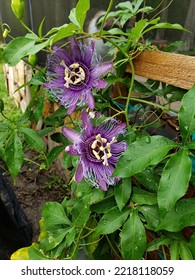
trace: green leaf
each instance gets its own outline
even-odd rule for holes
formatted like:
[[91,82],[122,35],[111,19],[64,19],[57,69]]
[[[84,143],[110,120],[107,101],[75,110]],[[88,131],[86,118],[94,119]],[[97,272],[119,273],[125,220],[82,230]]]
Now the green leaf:
[[11,5],[12,10],[17,18],[21,20],[23,18],[24,14],[24,0],[12,0]]
[[11,255],[10,259],[13,260],[29,260],[29,255],[28,250],[29,252],[29,247],[24,247],[22,248],[21,248],[16,251]]
[[146,245],[147,243],[144,225],[142,223],[138,215],[137,211],[134,210],[125,224],[120,235],[121,239],[121,248],[124,259],[129,260],[141,260],[146,249]]
[[47,127],[43,129],[42,129],[38,131],[37,130],[38,135],[42,137],[54,131],[56,129],[53,127]]
[[193,86],[183,97],[181,103],[180,111],[179,111],[178,115],[180,127],[180,129],[182,136],[183,142],[186,143],[191,135],[191,134],[195,132],[195,85],[193,85]]
[[143,19],[139,20],[137,23],[136,21],[135,27],[132,28],[129,38],[133,37],[132,36],[133,34],[133,36],[136,40],[137,42],[142,36],[143,31],[150,23],[149,24],[148,19]]
[[172,148],[177,146],[178,144],[162,136],[146,136],[132,143],[125,152],[120,158],[116,166],[113,176],[128,177],[132,176],[142,171],[150,165],[155,165],[160,162],[163,158]]
[[181,26],[182,25],[175,23],[177,24],[166,23],[167,22],[163,23],[159,23],[152,26],[144,30],[143,34],[144,34],[152,30],[157,29],[163,29],[161,28],[170,29],[174,29],[183,31],[187,31],[186,29]]
[[64,133],[57,132],[55,133],[54,133],[50,136],[52,140],[53,141],[57,143],[61,143],[65,145],[67,145],[70,143],[66,140],[68,139],[62,134]]
[[139,173],[135,174],[135,178],[148,190],[152,192],[156,192],[159,186],[159,179],[158,175],[154,169],[150,168],[147,169]]
[[158,250],[159,250],[160,246],[165,245],[166,245],[166,246],[171,244],[172,243],[172,239],[168,237],[164,236],[163,236],[161,237],[160,237],[154,240],[148,244],[147,248],[147,252]]
[[179,252],[182,260],[193,260],[193,257],[191,252],[186,241],[180,241],[179,246]]
[[40,95],[38,98],[37,104],[36,105],[33,111],[33,116],[36,122],[37,124],[38,122],[38,121],[42,119],[43,115],[44,106],[44,102],[45,100],[44,95]]
[[61,146],[57,146],[53,148],[50,152],[47,157],[47,167],[49,167],[52,163],[53,162],[57,159],[59,155],[65,148],[65,146],[63,145],[59,145]]
[[144,204],[149,205],[153,205],[157,204],[157,198],[156,194],[152,193],[149,192],[136,187],[133,188],[133,193],[132,198],[131,198],[134,203],[138,203],[140,205]]
[[56,34],[52,36],[50,40],[50,44],[52,44],[58,41],[68,37],[72,36],[77,30],[78,29],[76,25],[72,23],[68,24],[67,26],[63,26],[58,30]]
[[159,209],[157,205],[141,205],[143,206],[138,206],[138,210],[141,212],[145,219],[147,223],[147,228],[149,228],[153,230],[156,228],[159,222],[160,217],[159,214]]
[[47,125],[55,125],[56,127],[64,124],[64,118],[66,117],[67,113],[67,111],[65,107],[64,106],[60,106],[52,115],[47,117],[46,119],[45,117],[44,124]]
[[89,10],[90,6],[90,0],[79,0],[76,6],[76,8],[73,8],[70,13],[69,18],[74,24],[82,30],[83,30],[83,26],[86,18],[87,11]]
[[63,166],[66,170],[67,169],[71,167],[72,165],[72,155],[65,153],[64,154],[62,160]]
[[32,55],[36,54],[40,51],[47,47],[50,43],[50,39],[47,40],[41,43],[35,44],[33,47],[29,48],[28,55]]
[[25,127],[21,127],[20,129],[19,127],[19,132],[21,133],[25,140],[30,146],[31,147],[39,151],[43,151],[44,153],[45,149],[45,145],[40,135],[34,130],[30,128]]
[[195,198],[191,198],[187,199],[183,199],[177,202],[176,201],[175,207],[174,207],[161,218],[155,230],[158,231],[162,229],[164,229],[171,232],[175,232],[179,231],[185,227],[190,226],[195,226]]
[[75,239],[76,231],[75,227],[74,226],[70,228],[67,230],[67,233],[65,241],[65,247],[69,248],[71,246]]
[[4,110],[4,103],[2,99],[0,99],[0,112],[1,114]]
[[29,55],[29,49],[31,49],[35,44],[35,40],[33,39],[28,38],[24,37],[17,37],[8,43],[5,48],[4,51],[3,55],[5,63],[7,63],[10,65],[8,66],[13,66],[17,64],[22,58],[28,55]]
[[57,202],[47,202],[43,207],[42,212],[43,213],[41,213],[44,219],[45,223],[45,227],[47,230],[51,230],[54,226],[59,225],[70,225],[71,223],[66,214],[61,204]]
[[82,199],[76,202],[74,205],[72,209],[72,220],[74,224],[75,227],[83,227],[85,225],[89,218],[90,214],[90,204],[91,194],[87,195]]
[[195,232],[193,232],[190,238],[190,240],[188,245],[193,255],[193,256],[195,260]]
[[0,146],[3,146],[4,143],[11,133],[11,131],[9,130],[5,131],[0,131]]
[[105,197],[105,198],[91,206],[92,211],[98,213],[105,213],[107,212],[112,208],[116,206],[116,202],[113,197]]
[[46,252],[53,249],[59,245],[64,239],[66,235],[67,234],[69,229],[59,228],[53,231],[47,233],[49,234],[40,242],[40,248]]
[[40,38],[43,36],[43,25],[45,22],[45,17],[44,17],[41,22],[38,28],[38,34]]
[[130,178],[125,178],[121,180],[118,185],[116,185],[114,189],[115,195],[115,199],[118,207],[120,211],[121,211],[126,204],[130,198],[132,188],[131,183],[131,182]]
[[162,172],[162,173],[159,185],[158,196],[158,202],[160,209],[168,211],[169,210],[175,205],[176,201],[180,198],[186,193],[191,175],[192,163],[187,153],[188,151],[184,149],[183,149],[172,155],[166,164]]
[[16,178],[21,167],[23,163],[23,150],[22,143],[16,132],[14,132],[10,138],[8,140],[5,147],[5,160],[8,167],[9,171],[14,178]]
[[129,214],[129,209],[126,209],[122,211],[119,210],[117,206],[112,208],[106,213],[105,213],[98,224],[97,228],[96,229],[96,234],[98,235],[105,234],[109,234],[114,232],[122,226],[126,220]]
[[35,73],[30,81],[30,84],[38,86],[41,85],[45,83],[45,72],[44,74],[45,68],[44,68],[38,72]]
[[48,258],[44,255],[42,250],[40,250],[39,245],[39,244],[34,243],[29,247],[28,252],[29,256],[29,260],[47,260],[50,258]]
[[173,260],[179,260],[179,241],[173,241],[170,246],[170,259]]

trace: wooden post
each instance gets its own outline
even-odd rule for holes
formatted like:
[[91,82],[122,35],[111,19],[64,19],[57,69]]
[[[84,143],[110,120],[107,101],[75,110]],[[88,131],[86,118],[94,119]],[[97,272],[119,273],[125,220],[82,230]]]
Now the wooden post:
[[[163,52],[163,51],[154,50],[148,51],[149,50],[141,52],[133,61],[135,72],[135,74],[144,77],[154,80],[160,81],[171,85],[185,89],[190,89],[195,82],[195,57],[179,54]],[[126,72],[131,73],[131,69],[129,65],[128,66]]]

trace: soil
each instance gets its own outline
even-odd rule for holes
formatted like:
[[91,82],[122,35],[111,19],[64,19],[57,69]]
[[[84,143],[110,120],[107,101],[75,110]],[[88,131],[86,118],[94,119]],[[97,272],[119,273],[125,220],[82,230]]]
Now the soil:
[[4,169],[3,175],[11,186],[12,186],[15,193],[20,206],[32,226],[32,242],[37,242],[40,231],[39,225],[39,221],[41,217],[41,212],[44,204],[49,201],[54,201],[61,202],[66,194],[67,190],[65,182],[61,176],[60,178],[56,167],[54,163],[48,170],[40,170],[40,167],[37,163],[33,162],[36,158],[36,155],[31,152],[30,151],[27,157],[31,159],[34,158],[33,161],[32,162],[25,162],[20,171],[17,177],[15,185],[13,179],[7,171],[4,163],[0,161],[0,167]]

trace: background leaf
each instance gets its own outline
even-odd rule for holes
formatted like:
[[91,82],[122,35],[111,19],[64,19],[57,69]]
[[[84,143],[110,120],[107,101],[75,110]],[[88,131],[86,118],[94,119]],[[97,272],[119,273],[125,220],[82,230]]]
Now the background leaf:
[[134,203],[138,203],[140,205],[144,204],[149,205],[153,205],[157,204],[157,197],[155,193],[152,193],[136,187],[133,188],[133,193],[132,198],[131,198]]
[[142,223],[138,215],[137,211],[132,211],[132,212],[129,218],[125,224],[120,235],[121,237],[121,244],[122,254],[124,258],[124,259],[133,260],[141,260],[146,249],[146,245],[147,243],[144,225]]
[[8,140],[5,147],[5,160],[8,167],[9,171],[14,178],[16,178],[21,167],[23,163],[23,150],[22,143],[16,132],[14,132],[10,138]]
[[3,55],[5,63],[7,63],[10,65],[8,66],[13,66],[17,64],[21,59],[29,54],[29,49],[31,49],[35,44],[35,40],[33,39],[28,38],[24,37],[17,37],[8,43],[5,48]]
[[79,0],[76,6],[76,8],[73,8],[70,13],[69,18],[71,21],[81,29],[83,30],[83,26],[86,18],[86,14],[90,7],[90,1],[88,0]]
[[96,229],[96,233],[97,235],[104,234],[108,234],[112,233],[118,229],[123,225],[127,218],[129,214],[129,209],[126,209],[122,211],[119,210],[117,206],[112,208],[106,213],[105,213],[98,224],[97,228]]
[[153,230],[156,228],[159,222],[160,217],[159,214],[159,207],[156,205],[140,205],[139,207],[138,205],[138,210],[141,212],[145,219],[147,223],[147,228],[149,228]]
[[72,209],[72,220],[76,228],[77,227],[83,227],[87,221],[90,215],[90,203],[91,195],[87,195],[82,199],[80,200],[75,203]]
[[132,189],[131,182],[130,178],[125,178],[121,180],[118,185],[116,185],[114,189],[115,195],[115,199],[118,207],[120,211],[121,211],[130,198],[131,193]]
[[70,225],[71,223],[66,214],[61,204],[57,202],[47,202],[44,206],[41,214],[42,214],[43,217],[45,222],[45,228],[49,230],[50,229],[57,225],[62,225],[60,224],[66,225]]
[[65,148],[65,146],[61,145],[59,146],[55,146],[50,152],[47,157],[47,166],[48,168],[51,164],[53,162],[57,159],[59,155]]
[[172,155],[164,168],[162,172],[158,193],[158,202],[160,209],[168,210],[172,208],[175,204],[177,200],[183,196],[186,192],[188,188],[188,185],[191,175],[192,164],[190,159],[187,153],[188,151],[184,149],[183,149]]
[[195,132],[195,85],[193,85],[193,87],[184,95],[182,99],[181,104],[180,110],[178,114],[179,121],[181,134],[182,134],[183,142],[186,143],[191,134]]
[[168,231],[175,232],[179,231],[185,227],[190,226],[195,226],[195,198],[190,198],[188,199],[183,199],[177,202],[176,203],[174,207],[161,218],[155,230],[158,231],[162,229],[164,229]]
[[162,136],[146,136],[132,143],[125,152],[120,158],[116,166],[113,176],[129,177],[144,170],[147,166],[152,165],[159,163],[168,152],[172,148],[177,146],[178,144]]
[[35,149],[39,151],[43,151],[44,153],[45,149],[45,145],[40,135],[34,130],[30,128],[26,127],[21,127],[19,130],[22,135],[27,143],[31,146],[30,147]]

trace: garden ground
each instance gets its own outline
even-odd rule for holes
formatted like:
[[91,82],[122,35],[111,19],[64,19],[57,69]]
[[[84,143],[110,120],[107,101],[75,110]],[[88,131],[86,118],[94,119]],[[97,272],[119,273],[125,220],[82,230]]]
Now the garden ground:
[[[4,175],[8,182],[13,188],[16,195],[18,201],[23,211],[26,215],[29,222],[32,226],[33,235],[32,238],[32,242],[37,242],[40,231],[39,225],[39,221],[41,217],[41,211],[44,204],[49,201],[56,201],[61,202],[66,194],[66,186],[63,178],[59,178],[55,166],[51,166],[49,170],[40,170],[38,165],[32,161],[27,161],[22,167],[17,177],[15,187],[14,184],[13,179],[6,170],[4,163],[0,161],[0,166],[4,171],[3,175]],[[36,159],[36,155],[31,151],[29,151],[27,156]],[[1,252],[1,247],[0,250],[0,259],[2,259]],[[9,258],[9,252],[8,256],[4,256],[4,258]]]

